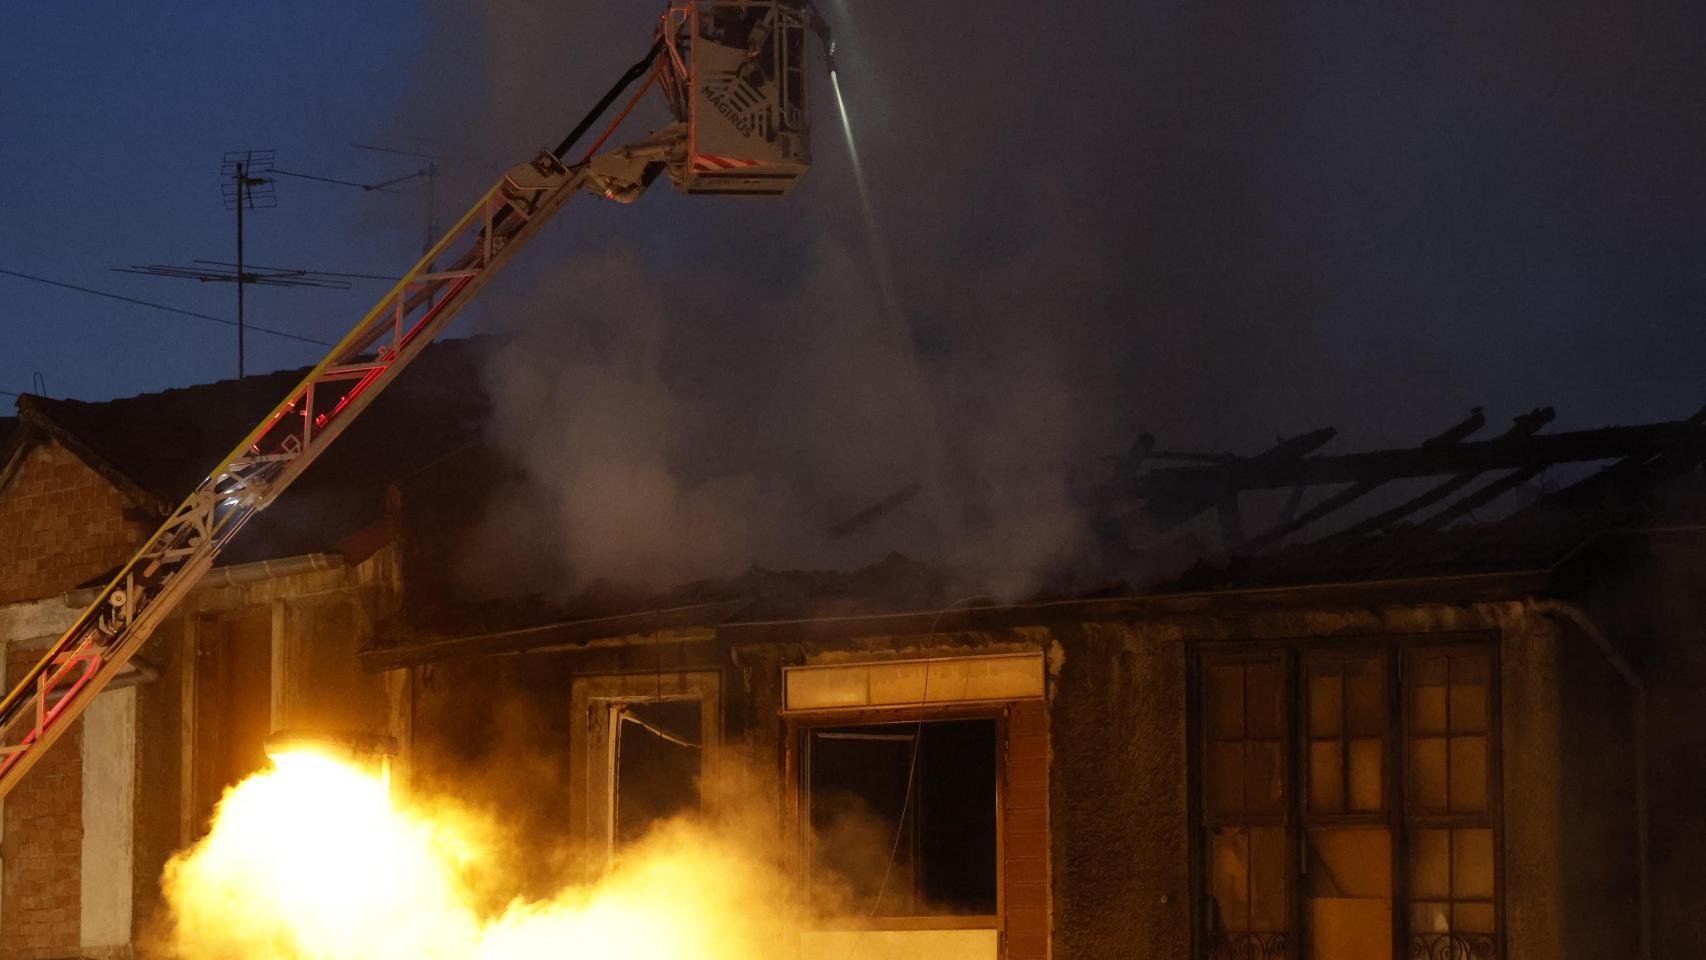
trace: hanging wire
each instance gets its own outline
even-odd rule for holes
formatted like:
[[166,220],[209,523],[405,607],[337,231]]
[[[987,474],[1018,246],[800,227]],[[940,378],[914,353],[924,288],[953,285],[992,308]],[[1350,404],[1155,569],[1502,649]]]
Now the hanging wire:
[[[867,920],[875,918],[898,857],[898,851],[906,832],[906,819],[913,797],[926,709],[928,704],[928,690],[931,658],[926,656],[924,663],[923,689],[916,705],[917,717],[914,722],[906,785],[895,833],[883,875],[866,916]],[[946,607],[937,611],[930,628],[921,646],[928,655],[930,643],[936,635],[942,618],[947,613],[973,601],[990,599],[984,595],[974,595],[955,601]],[[856,932],[843,960],[852,960],[864,931],[870,928],[868,924]]]
[[[112,293],[88,287],[68,283],[0,267],[0,274],[34,282],[155,309],[170,313],[233,327],[237,326],[236,321],[224,318]],[[332,346],[329,341],[251,324],[244,324],[247,329],[287,339],[323,346]]]

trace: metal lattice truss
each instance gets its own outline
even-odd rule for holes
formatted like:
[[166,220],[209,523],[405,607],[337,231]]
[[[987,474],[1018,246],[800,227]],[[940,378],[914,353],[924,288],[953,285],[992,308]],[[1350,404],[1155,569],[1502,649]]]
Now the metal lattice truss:
[[231,538],[281,494],[362,413],[529,238],[581,188],[618,200],[634,200],[658,170],[681,155],[679,130],[667,129],[662,135],[570,165],[549,151],[511,170],[439,241],[168,517],[37,664],[16,680],[0,705],[0,797],[7,793],[111,680],[210,567]]

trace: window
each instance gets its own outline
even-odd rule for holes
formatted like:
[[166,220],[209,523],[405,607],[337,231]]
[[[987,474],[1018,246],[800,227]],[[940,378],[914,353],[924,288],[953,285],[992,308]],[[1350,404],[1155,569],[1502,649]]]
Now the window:
[[618,846],[641,838],[659,821],[700,810],[701,744],[701,701],[684,699],[649,702],[617,702],[610,706],[615,753],[613,758],[611,835]]
[[1495,854],[1492,656],[1485,648],[1325,649],[1306,645],[1235,654],[1206,653],[1199,662],[1199,774],[1203,952],[1209,958],[1301,957],[1310,960],[1394,960],[1397,956],[1491,958],[1499,955]]
[[996,722],[990,718],[803,728],[801,732],[803,816],[808,825],[808,877],[815,898],[843,898],[858,912],[877,917],[994,915],[997,908]]
[[1497,931],[1496,865],[1497,831],[1491,813],[1491,750],[1492,725],[1490,665],[1486,657],[1464,652],[1413,651],[1407,659],[1406,698],[1404,729],[1409,784],[1414,785],[1407,795],[1404,816],[1408,844],[1407,907],[1410,942],[1438,956],[1438,944],[1448,944],[1462,956],[1493,956]]
[[720,753],[721,712],[720,677],[714,670],[641,674],[576,676],[571,683],[569,713],[574,718],[569,739],[568,778],[570,809],[567,825],[570,837],[613,855],[625,844],[643,837],[655,823],[674,816],[710,811],[719,793],[710,787],[722,776]]

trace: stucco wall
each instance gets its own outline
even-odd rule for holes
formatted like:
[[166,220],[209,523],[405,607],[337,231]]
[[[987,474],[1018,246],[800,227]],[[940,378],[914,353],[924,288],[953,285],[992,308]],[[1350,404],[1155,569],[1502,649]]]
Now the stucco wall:
[[1055,960],[1121,956],[1182,959],[1188,955],[1190,900],[1185,741],[1185,649],[1174,637],[1125,623],[1056,626],[1052,633],[1065,654],[1051,705],[1053,759],[1051,808],[1054,861]]
[[1627,657],[1646,689],[1652,898],[1653,957],[1665,960],[1698,957],[1706,938],[1706,856],[1702,843],[1702,799],[1706,797],[1706,725],[1701,722],[1702,691],[1706,689],[1706,551],[1706,539],[1698,528],[1678,528],[1666,531],[1610,537],[1601,547],[1600,563],[1618,572],[1578,599],[1610,641]]

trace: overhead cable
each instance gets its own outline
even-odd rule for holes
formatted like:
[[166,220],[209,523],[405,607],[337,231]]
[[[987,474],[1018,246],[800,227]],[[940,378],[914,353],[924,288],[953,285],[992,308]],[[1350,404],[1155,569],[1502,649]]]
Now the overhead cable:
[[[0,274],[136,305],[148,307],[170,313],[235,327],[235,321],[224,318],[112,293],[96,289],[63,282],[0,267]],[[247,329],[291,340],[323,346],[331,346],[329,341],[246,323]]]

